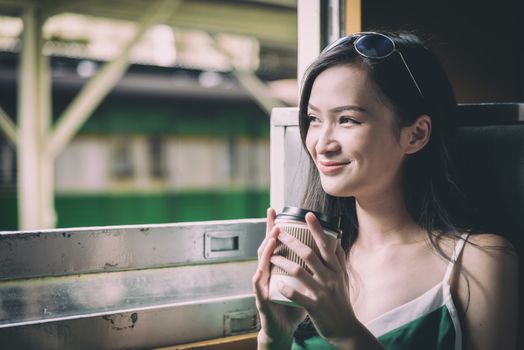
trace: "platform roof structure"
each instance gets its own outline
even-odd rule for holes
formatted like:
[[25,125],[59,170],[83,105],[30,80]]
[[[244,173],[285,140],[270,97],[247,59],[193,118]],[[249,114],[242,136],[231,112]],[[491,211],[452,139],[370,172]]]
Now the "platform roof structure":
[[[168,25],[184,28],[196,28],[211,32],[222,32],[252,36],[257,38],[265,45],[286,48],[296,46],[296,0],[216,0],[187,0],[181,2],[175,11],[169,14],[163,22]],[[43,9],[44,16],[49,17],[61,13],[72,13],[121,20],[136,21],[155,2],[146,0],[101,0],[79,1],[55,0],[0,0],[0,13],[6,15],[19,16],[23,10],[33,6]],[[173,5],[180,1],[172,0]]]
[[[297,43],[297,2],[288,0],[241,1],[223,0],[216,1],[192,0],[110,0],[73,1],[67,0],[0,0],[0,15],[23,18],[23,29],[19,47],[18,106],[17,116],[9,116],[0,108],[0,128],[6,137],[17,149],[19,213],[19,229],[38,229],[54,227],[55,217],[53,199],[54,159],[69,142],[98,105],[125,73],[130,63],[129,58],[132,50],[149,28],[159,24],[185,29],[197,29],[207,32],[212,37],[220,33],[254,37],[265,51],[295,55]],[[63,13],[135,22],[137,28],[115,58],[107,63],[92,77],[54,125],[51,121],[51,102],[49,58],[43,54],[43,48],[47,39],[44,35],[43,27],[48,19]],[[265,85],[253,72],[238,66],[232,60],[232,72],[240,83],[263,109],[269,112],[272,107],[284,105],[279,101],[270,96]]]

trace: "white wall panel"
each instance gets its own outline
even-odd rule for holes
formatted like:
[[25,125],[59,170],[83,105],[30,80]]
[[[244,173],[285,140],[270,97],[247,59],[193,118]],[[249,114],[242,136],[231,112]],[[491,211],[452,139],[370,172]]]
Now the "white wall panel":
[[220,188],[229,186],[229,161],[227,140],[208,138],[178,138],[169,141],[167,147],[169,182],[170,189],[197,189]]
[[61,154],[57,157],[55,175],[56,191],[80,191],[84,192],[93,191],[103,191],[108,189],[108,178],[109,152],[108,141],[101,138],[91,138],[78,138],[72,141]]

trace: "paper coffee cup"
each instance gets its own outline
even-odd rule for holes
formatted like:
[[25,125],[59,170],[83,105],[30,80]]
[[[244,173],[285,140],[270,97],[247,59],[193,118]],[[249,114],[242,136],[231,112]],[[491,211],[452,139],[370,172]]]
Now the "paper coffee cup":
[[[282,212],[277,215],[275,222],[277,226],[303,243],[313,249],[316,254],[320,256],[319,250],[309,229],[305,220],[305,215],[309,212],[313,212],[322,226],[326,235],[329,248],[335,255],[337,240],[341,232],[340,227],[340,218],[327,215],[300,208],[292,207],[284,207]],[[300,292],[304,293],[305,287],[300,281],[283,270],[279,266],[272,265],[269,290],[269,299],[274,302],[292,306],[299,306],[280,293],[278,286],[280,282],[290,286]],[[307,272],[311,273],[305,262],[285,245],[279,242],[273,254],[280,255],[302,266]]]

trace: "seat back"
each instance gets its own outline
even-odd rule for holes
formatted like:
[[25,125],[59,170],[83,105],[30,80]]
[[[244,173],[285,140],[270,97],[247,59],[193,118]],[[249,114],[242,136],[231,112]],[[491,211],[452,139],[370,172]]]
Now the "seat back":
[[[491,104],[461,105],[459,111],[459,127],[457,131],[457,168],[462,180],[462,188],[473,205],[475,222],[482,231],[500,234],[508,239],[514,246],[519,257],[519,296],[524,295],[524,269],[522,268],[524,259],[524,104],[509,103],[505,104]],[[524,309],[523,300],[519,300],[519,308],[518,349],[524,349]]]

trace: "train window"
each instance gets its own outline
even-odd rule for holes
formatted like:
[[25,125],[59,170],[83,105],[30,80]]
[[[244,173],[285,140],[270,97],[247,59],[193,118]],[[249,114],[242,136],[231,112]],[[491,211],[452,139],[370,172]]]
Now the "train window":
[[233,135],[229,137],[227,141],[228,159],[229,174],[230,180],[234,182],[238,178],[239,174],[239,146],[238,138]]
[[14,187],[16,183],[16,155],[15,151],[4,139],[0,139],[0,187]]
[[155,179],[163,179],[167,177],[167,160],[165,140],[162,136],[155,135],[148,138],[149,168],[150,176]]
[[114,146],[111,165],[112,175],[115,179],[126,180],[132,178],[134,174],[133,158],[132,149],[132,143],[130,138],[124,137],[126,138],[119,138],[116,142]]

